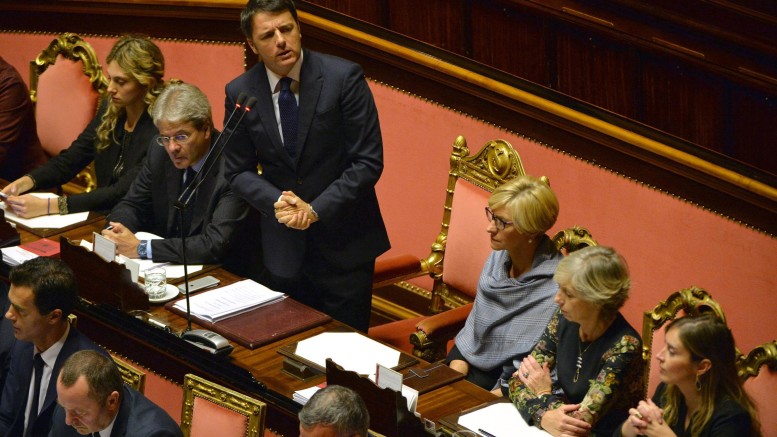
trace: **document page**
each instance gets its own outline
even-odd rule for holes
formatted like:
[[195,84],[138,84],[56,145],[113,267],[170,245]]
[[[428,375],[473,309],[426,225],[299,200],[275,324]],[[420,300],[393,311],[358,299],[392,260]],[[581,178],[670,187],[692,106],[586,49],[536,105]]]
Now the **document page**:
[[362,375],[373,375],[376,370],[376,364],[381,364],[390,368],[399,365],[400,352],[358,333],[325,332],[299,342],[295,354],[326,369],[326,359],[330,358],[346,370],[354,371]]
[[463,415],[458,419],[458,424],[478,433],[483,436],[505,437],[518,436],[530,436],[547,437],[549,434],[538,428],[528,425],[523,419],[514,405],[508,402],[496,403]]
[[[285,294],[270,289],[254,281],[248,279],[190,297],[190,310],[192,314],[214,323],[259,307],[268,304],[273,303],[285,298]],[[186,312],[185,299],[177,302],[174,306]]]

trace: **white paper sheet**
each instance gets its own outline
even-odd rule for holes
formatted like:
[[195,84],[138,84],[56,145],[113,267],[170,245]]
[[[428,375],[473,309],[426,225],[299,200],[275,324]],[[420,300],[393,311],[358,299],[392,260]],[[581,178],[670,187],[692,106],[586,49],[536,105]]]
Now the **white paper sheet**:
[[487,435],[481,431],[484,431],[496,437],[530,436],[547,437],[549,434],[538,428],[528,425],[523,419],[514,405],[508,402],[493,404],[463,415],[458,419],[458,424],[465,427],[470,430],[477,432],[481,435]]
[[399,365],[400,352],[358,333],[325,332],[298,342],[295,354],[322,367],[326,368],[326,359],[330,358],[343,368],[364,375],[375,374],[376,364],[381,364],[390,368]]
[[[254,281],[248,279],[190,297],[190,312],[211,322],[216,322],[267,304],[273,303],[285,298],[284,294],[270,289]],[[185,301],[179,301],[174,305],[180,309],[186,311]]]

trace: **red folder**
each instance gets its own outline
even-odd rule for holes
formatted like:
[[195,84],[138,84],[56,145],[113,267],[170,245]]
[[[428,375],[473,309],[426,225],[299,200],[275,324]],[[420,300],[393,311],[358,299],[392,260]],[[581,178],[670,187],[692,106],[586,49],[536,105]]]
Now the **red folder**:
[[[290,298],[285,298],[278,302],[260,307],[242,314],[212,323],[193,315],[191,319],[200,325],[225,337],[249,349],[254,349],[331,321],[331,317]],[[172,301],[165,304],[166,309],[185,318],[185,312],[173,306],[176,301]]]

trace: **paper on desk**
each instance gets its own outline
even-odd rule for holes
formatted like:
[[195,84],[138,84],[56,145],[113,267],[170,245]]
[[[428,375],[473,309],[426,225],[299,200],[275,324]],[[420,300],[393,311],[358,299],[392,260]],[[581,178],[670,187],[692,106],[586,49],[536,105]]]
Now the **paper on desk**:
[[[191,313],[213,323],[251,310],[267,304],[273,303],[285,298],[285,294],[270,289],[254,281],[248,279],[194,296],[189,299]],[[174,306],[186,312],[185,301],[178,301]]]
[[458,424],[465,427],[470,430],[475,431],[482,430],[496,437],[509,437],[518,435],[523,436],[532,436],[548,437],[547,433],[535,427],[528,425],[523,419],[517,409],[512,403],[504,402],[499,402],[463,415],[458,419]]
[[[20,217],[13,212],[12,208],[8,208],[4,201],[1,207],[5,210],[4,214],[6,219],[30,228],[44,228],[57,229],[66,227],[87,220],[89,212],[76,213],[64,215],[54,214],[50,215],[46,215],[28,219]],[[45,199],[57,197],[54,193],[29,193],[33,196]]]
[[354,371],[362,375],[370,375],[375,372],[376,364],[381,364],[387,367],[394,367],[399,364],[400,352],[358,333],[325,332],[297,343],[295,354],[326,369],[326,359],[330,358],[346,370]]
[[[144,277],[145,271],[155,267],[163,267],[166,272],[167,280],[180,278],[184,276],[183,265],[177,265],[164,262],[155,262],[151,260],[132,259],[137,265],[138,263],[139,277]],[[203,269],[203,265],[188,265],[188,273],[192,274]],[[93,251],[93,244],[86,240],[81,240],[80,245],[90,251]],[[120,264],[124,264],[129,258],[122,255],[117,255],[114,261]],[[154,234],[139,232],[135,236],[140,236],[147,237]],[[141,239],[151,239],[160,238],[162,237],[153,236],[153,238],[138,238]]]

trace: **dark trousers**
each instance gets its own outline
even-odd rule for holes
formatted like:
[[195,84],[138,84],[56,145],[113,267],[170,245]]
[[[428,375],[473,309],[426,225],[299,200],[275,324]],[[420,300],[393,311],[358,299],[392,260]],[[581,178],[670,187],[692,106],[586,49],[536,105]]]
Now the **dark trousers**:
[[328,262],[315,251],[310,251],[306,256],[301,272],[295,277],[290,279],[277,277],[266,271],[262,276],[261,282],[272,289],[283,292],[298,301],[327,314],[337,320],[365,333],[368,331],[371,312],[372,282],[374,271],[374,259],[368,262],[358,266],[354,269],[344,270],[335,266]]

